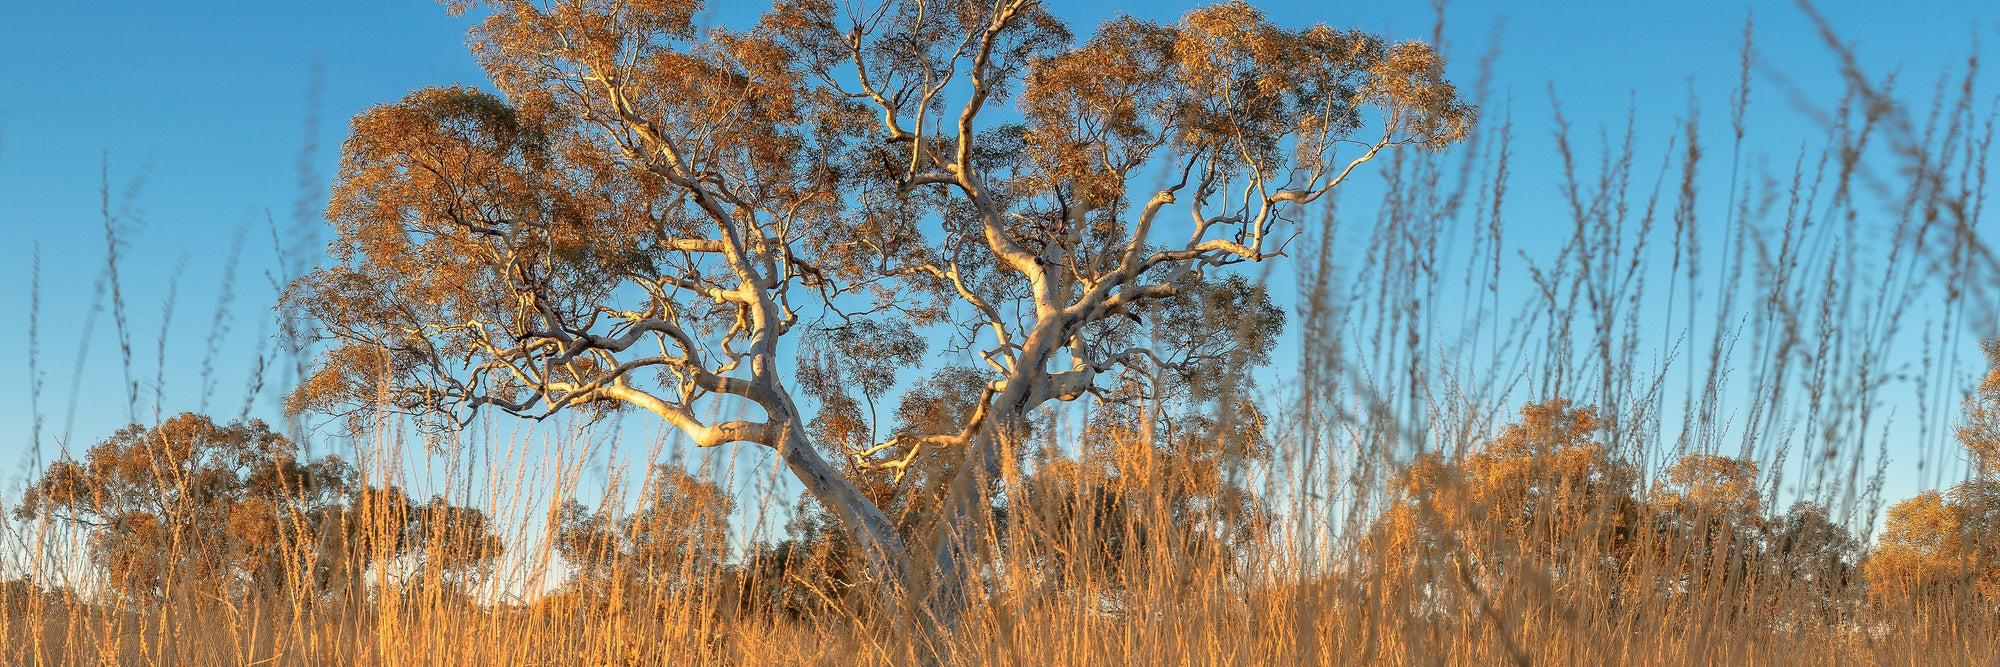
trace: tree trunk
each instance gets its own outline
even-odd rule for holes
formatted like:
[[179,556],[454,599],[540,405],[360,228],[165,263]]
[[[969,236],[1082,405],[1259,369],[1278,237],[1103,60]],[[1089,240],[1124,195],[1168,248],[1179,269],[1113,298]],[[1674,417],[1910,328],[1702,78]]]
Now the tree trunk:
[[923,600],[921,612],[928,624],[942,631],[957,626],[970,605],[973,592],[972,571],[982,542],[994,528],[991,504],[995,487],[1003,475],[1002,454],[1018,442],[1018,434],[1025,432],[1025,416],[1030,383],[1014,382],[996,396],[985,427],[967,444],[962,465],[953,480],[927,546],[929,561],[925,572],[921,573]]
[[[867,569],[880,583],[879,601],[892,611],[903,605],[910,590],[909,553],[899,533],[883,511],[870,500],[849,480],[835,471],[809,442],[795,410],[789,414],[771,415],[773,421],[787,424],[778,449],[788,468],[821,505],[834,512],[861,550]],[[786,408],[790,408],[788,396]]]

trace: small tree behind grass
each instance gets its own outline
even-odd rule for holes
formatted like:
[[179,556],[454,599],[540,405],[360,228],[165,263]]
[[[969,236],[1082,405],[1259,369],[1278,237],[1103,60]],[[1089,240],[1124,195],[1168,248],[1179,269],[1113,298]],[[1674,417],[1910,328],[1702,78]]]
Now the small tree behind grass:
[[305,461],[300,447],[256,420],[221,425],[204,415],[186,413],[149,428],[133,425],[88,449],[80,459],[58,460],[39,476],[12,511],[19,521],[47,520],[79,532],[87,540],[90,569],[120,601],[142,608],[170,603],[225,604],[272,596],[307,606],[357,592],[373,568],[399,583],[469,594],[505,550],[485,513],[438,498],[417,504],[395,488],[368,488],[351,465],[334,455]]

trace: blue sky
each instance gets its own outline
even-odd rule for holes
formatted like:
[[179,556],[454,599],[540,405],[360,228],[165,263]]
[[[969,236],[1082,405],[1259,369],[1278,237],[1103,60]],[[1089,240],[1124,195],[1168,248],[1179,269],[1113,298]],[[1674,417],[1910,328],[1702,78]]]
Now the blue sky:
[[[85,445],[113,431],[126,415],[119,354],[108,315],[97,318],[90,339],[80,341],[105,253],[100,211],[100,170],[108,168],[114,207],[129,184],[142,177],[122,266],[137,350],[135,374],[151,379],[167,284],[179,274],[177,310],[167,340],[165,414],[195,408],[200,361],[233,233],[249,223],[229,335],[218,363],[218,413],[233,414],[242,400],[251,352],[273,319],[268,273],[278,271],[264,218],[267,210],[293,243],[312,69],[321,66],[318,149],[311,154],[312,202],[322,200],[347,119],[370,104],[391,101],[417,87],[484,80],[463,46],[468,19],[450,17],[435,3],[356,1],[145,3],[82,0],[56,3],[9,3],[0,34],[0,184],[0,320],[9,340],[25,339],[33,253],[40,255],[43,456],[52,455],[63,432],[79,344],[88,346],[69,441]],[[1630,106],[1644,136],[1665,137],[1692,93],[1706,101],[1710,123],[1722,122],[1745,17],[1754,14],[1766,69],[1827,100],[1839,89],[1830,58],[1799,11],[1787,1],[1701,0],[1674,3],[1614,0],[1598,2],[1455,2],[1448,7],[1446,35],[1458,80],[1469,81],[1491,35],[1502,40],[1493,85],[1516,119],[1524,175],[1548,169],[1548,92],[1552,88],[1581,132],[1621,124]],[[1969,53],[1975,40],[2000,41],[2000,3],[1972,0],[1918,3],[1840,2],[1821,7],[1836,27],[1857,40],[1863,60],[1882,71],[1899,66],[1924,83]],[[1429,38],[1435,18],[1429,2],[1258,2],[1279,23],[1357,27],[1397,38]],[[0,347],[0,406],[0,490],[11,494],[30,452],[26,346]],[[1817,133],[1780,96],[1769,78],[1761,78],[1751,122],[1772,151],[1784,154]],[[1079,32],[1119,11],[1169,21],[1193,3],[1165,0],[1150,2],[1052,2]],[[1526,222],[1528,244],[1539,212],[1559,220],[1553,189],[1524,176],[1514,218]],[[716,20],[739,25],[756,11],[752,3],[721,3]],[[1891,499],[1907,496],[1917,478],[1905,474],[1887,490]],[[253,411],[271,415],[269,395]]]

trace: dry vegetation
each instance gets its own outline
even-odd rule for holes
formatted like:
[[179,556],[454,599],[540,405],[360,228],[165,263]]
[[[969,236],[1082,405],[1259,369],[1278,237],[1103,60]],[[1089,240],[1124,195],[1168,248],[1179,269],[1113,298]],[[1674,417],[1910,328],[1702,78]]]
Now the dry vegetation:
[[[1813,113],[1825,134],[1802,154],[1764,162],[1742,156],[1754,50],[1748,42],[1724,152],[1691,119],[1669,137],[1629,129],[1592,155],[1559,117],[1559,174],[1517,174],[1512,122],[1451,84],[1429,46],[1328,29],[1282,30],[1242,3],[1199,9],[1174,26],[1119,19],[1078,37],[1033,3],[886,3],[878,14],[788,1],[752,31],[700,33],[691,2],[484,5],[475,48],[502,95],[460,87],[420,91],[356,118],[331,206],[333,260],[293,281],[284,299],[292,341],[326,343],[301,379],[286,414],[343,430],[344,455],[311,456],[298,429],[187,413],[133,426],[45,467],[7,509],[0,564],[0,659],[11,664],[1986,664],[2000,654],[2000,346],[1984,347],[1995,369],[1961,403],[1943,358],[1972,346],[1958,327],[1991,330],[2000,272],[1978,232],[1993,125],[1971,61],[1922,106],[1865,72],[1829,34],[1848,88]],[[740,484],[722,455],[686,466],[656,443],[639,470],[614,469],[603,499],[577,492],[607,425],[644,418],[702,448],[734,444],[771,452],[800,499]],[[1885,449],[1949,438],[1969,472],[1943,491],[1882,499]],[[1569,204],[1560,248],[1517,258],[1507,192],[1556,185]],[[1382,181],[1380,201],[1330,204],[1349,171]],[[1297,302],[1280,308],[1263,282],[1273,261],[1297,270]],[[1886,393],[1914,386],[1927,407],[1892,422]],[[508,439],[510,413],[545,419],[535,433]],[[1909,432],[1946,412],[1952,433]],[[1730,178],[1725,197],[1702,191],[1714,171]]]

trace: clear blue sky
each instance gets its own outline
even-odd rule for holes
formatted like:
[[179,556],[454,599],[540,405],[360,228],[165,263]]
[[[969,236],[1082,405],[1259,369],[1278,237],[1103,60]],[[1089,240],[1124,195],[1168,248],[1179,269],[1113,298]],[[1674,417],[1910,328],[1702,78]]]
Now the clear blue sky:
[[[99,214],[100,168],[108,161],[114,201],[132,179],[144,175],[124,264],[137,353],[136,374],[150,381],[166,286],[185,257],[168,354],[165,414],[196,408],[198,367],[231,235],[253,219],[219,376],[217,413],[235,414],[257,334],[270,331],[272,294],[264,273],[277,270],[263,216],[268,209],[282,230],[292,230],[312,62],[324,63],[319,146],[311,164],[322,185],[333,172],[346,119],[371,104],[390,101],[417,87],[484,80],[463,46],[467,21],[426,2],[241,1],[176,3],[81,1],[7,4],[0,26],[0,225],[0,323],[8,340],[25,340],[32,252],[39,247],[41,266],[44,457],[64,433],[73,366],[105,250]],[[1826,51],[1791,1],[1701,0],[1676,2],[1611,0],[1583,2],[1453,2],[1446,35],[1460,80],[1469,80],[1491,34],[1502,39],[1494,89],[1512,97],[1525,174],[1547,167],[1548,87],[1563,97],[1570,118],[1584,131],[1621,124],[1628,105],[1637,104],[1641,132],[1664,137],[1692,91],[1707,101],[1711,118],[1720,119],[1737,71],[1736,50],[1745,17],[1754,11],[1766,64],[1806,90],[1831,96],[1838,88]],[[1974,40],[1999,41],[2000,4],[1987,0],[1922,2],[1838,2],[1821,7],[1837,27],[1857,41],[1865,61],[1883,69],[1898,64],[1922,82],[1967,55]],[[1434,17],[1428,2],[1260,1],[1280,23],[1358,27],[1398,38],[1429,38]],[[123,423],[126,409],[112,321],[96,319],[70,437],[73,444],[93,443]],[[30,450],[26,346],[0,347],[0,406],[0,491],[11,495]],[[1169,20],[1194,3],[1160,0],[1148,2],[1053,2],[1080,32],[1118,11]],[[1777,153],[1787,153],[1817,130],[1801,123],[1765,81],[1752,123],[1762,125]],[[1556,193],[1523,177],[1514,220],[1531,222]],[[747,2],[717,10],[717,20],[739,25],[757,9]],[[1890,498],[1906,497],[1908,482],[1891,485]],[[271,415],[268,395],[255,414]]]

